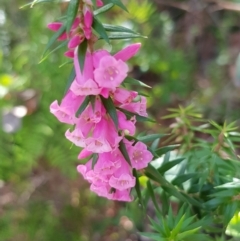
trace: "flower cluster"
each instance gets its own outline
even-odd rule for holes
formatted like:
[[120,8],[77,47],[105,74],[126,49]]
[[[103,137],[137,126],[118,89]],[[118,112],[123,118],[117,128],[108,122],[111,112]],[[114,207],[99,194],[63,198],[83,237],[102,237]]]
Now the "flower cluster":
[[[57,39],[60,41],[64,41],[68,40],[68,51],[65,52],[65,56],[71,58],[73,58],[74,53],[73,50],[82,43],[85,39],[89,40],[94,37],[92,34],[93,14],[93,10],[92,12],[93,5],[91,0],[86,0],[82,1],[79,7],[77,16],[74,21],[68,34],[66,31]],[[53,22],[49,24],[48,23],[48,28],[53,31],[55,32],[61,30],[59,29],[65,25],[61,22]],[[102,0],[97,0],[96,3],[98,7],[102,6],[103,4]]]
[[[135,178],[132,173],[133,167],[137,170],[145,168],[152,159],[152,154],[147,150],[147,146],[143,143],[131,137],[135,134],[136,115],[147,116],[146,109],[146,98],[138,94],[138,92],[125,89],[122,85],[128,74],[129,69],[126,61],[136,54],[140,48],[140,44],[133,44],[123,49],[114,55],[105,50],[99,50],[92,52],[87,50],[83,67],[79,65],[78,46],[81,42],[78,36],[81,28],[84,33],[84,38],[88,38],[90,33],[86,29],[91,30],[92,14],[86,7],[83,19],[77,17],[71,28],[68,45],[70,49],[73,60],[75,73],[75,78],[66,94],[60,104],[56,101],[51,104],[50,111],[57,117],[59,121],[73,126],[73,130],[67,130],[65,134],[66,138],[76,145],[83,148],[78,157],[79,159],[88,158],[89,161],[84,165],[80,165],[76,168],[91,185],[90,189],[97,194],[112,200],[131,201],[132,198],[130,193],[136,182]],[[108,106],[112,106],[114,114],[110,113]],[[51,26],[58,26],[54,23],[50,25],[52,29],[57,30]],[[60,38],[66,38],[65,33]],[[126,151],[124,156],[122,147]]]

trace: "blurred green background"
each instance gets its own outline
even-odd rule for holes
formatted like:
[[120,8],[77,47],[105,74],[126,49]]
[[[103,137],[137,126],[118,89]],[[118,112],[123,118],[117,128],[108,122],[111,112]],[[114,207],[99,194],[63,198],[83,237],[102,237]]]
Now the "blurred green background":
[[[52,34],[46,27],[48,23],[59,18],[66,9],[66,3],[58,4],[40,4],[32,8],[18,9],[28,1],[0,0],[0,121],[1,125],[0,132],[0,241],[42,241],[99,241],[124,241],[146,240],[137,235],[138,230],[148,230],[145,219],[137,203],[127,204],[107,201],[92,194],[89,190],[89,185],[76,173],[77,159],[79,150],[63,137],[68,126],[60,123],[49,112],[49,105],[56,99],[60,101],[64,93],[67,79],[71,69],[71,64],[62,65],[67,62],[62,49],[52,54],[44,61],[39,64],[44,48]],[[150,132],[166,132],[171,121],[160,118],[168,113],[166,108],[192,104],[203,113],[205,118],[214,120],[219,123],[236,120],[239,125],[240,113],[240,1],[190,0],[125,0],[129,13],[124,12],[115,6],[106,16],[100,16],[103,22],[120,24],[133,29],[148,37],[148,39],[133,40],[142,42],[142,48],[139,54],[130,61],[131,75],[152,86],[151,90],[140,90],[144,94],[149,95],[148,103],[150,116],[157,120],[157,124],[139,124],[139,131],[146,130]],[[117,41],[111,46],[99,41],[98,46],[102,46],[113,52],[134,41]]]

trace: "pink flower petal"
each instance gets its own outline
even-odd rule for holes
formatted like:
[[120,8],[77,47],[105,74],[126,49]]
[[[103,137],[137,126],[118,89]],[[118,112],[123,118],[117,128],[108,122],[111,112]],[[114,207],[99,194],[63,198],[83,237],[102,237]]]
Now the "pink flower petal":
[[78,46],[84,39],[84,37],[79,35],[76,35],[72,37],[68,43],[68,48],[74,48]]
[[123,49],[118,52],[114,55],[115,59],[124,61],[124,62],[128,60],[136,54],[139,50],[141,46],[141,43],[136,43],[131,45],[130,45]]
[[88,79],[85,83],[79,85],[77,81],[73,81],[73,82],[70,87],[70,89],[75,95],[80,96],[97,95],[101,92],[101,88],[99,88],[97,84],[92,79]]
[[64,55],[69,58],[74,58],[74,51],[73,50],[69,50],[65,52]]
[[84,149],[79,153],[78,158],[79,159],[83,159],[93,154],[93,153],[85,149]]
[[86,28],[90,28],[92,27],[93,19],[93,13],[87,8],[84,13],[84,24]]
[[123,173],[120,177],[116,178],[115,176],[111,176],[111,177],[109,181],[109,185],[114,188],[121,191],[130,188],[134,187],[136,183],[135,177],[133,177],[130,175],[126,173]]
[[63,24],[60,22],[51,22],[53,23],[49,23],[47,26],[50,30],[54,31],[58,31],[62,26]]

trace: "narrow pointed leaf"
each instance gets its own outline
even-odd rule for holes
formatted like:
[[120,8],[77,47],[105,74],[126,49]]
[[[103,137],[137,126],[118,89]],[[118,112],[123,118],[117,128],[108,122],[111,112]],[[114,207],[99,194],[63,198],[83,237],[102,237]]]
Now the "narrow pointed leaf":
[[36,0],[38,1],[33,1],[29,3],[23,5],[19,8],[21,9],[28,6],[31,6],[31,8],[35,5],[39,3],[49,2],[53,2],[53,0]]
[[43,57],[44,57],[48,50],[54,43],[64,32],[66,30],[66,26],[64,23],[59,30],[55,33],[54,34],[50,39],[46,46],[44,51],[43,53]]
[[99,156],[97,153],[94,153],[92,157],[92,169],[94,169],[94,167],[98,160]]
[[112,33],[108,35],[108,39],[116,40],[121,39],[125,39],[140,38],[147,38],[147,37],[142,35],[131,33],[121,32],[123,33]]
[[139,34],[132,30],[128,28],[116,25],[104,24],[103,23],[103,27],[104,27],[106,31],[113,32],[118,32],[131,33],[139,35]]
[[144,142],[144,143],[151,142],[159,138],[161,138],[167,135],[165,134],[150,134],[152,135],[148,135],[136,138],[139,139],[137,140]]
[[95,108],[96,96],[92,95],[91,97],[90,95],[90,102],[93,110],[94,112]]
[[168,162],[164,164],[159,168],[158,167],[158,171],[162,174],[164,174],[164,173],[172,168],[182,162],[185,158],[178,158],[180,159],[176,159]]
[[107,4],[100,8],[94,11],[94,15],[96,16],[102,13],[104,13],[112,8],[114,5],[113,3],[108,3],[110,4]]
[[177,144],[175,145],[171,145],[163,147],[160,148],[155,151],[158,156],[161,156],[166,153],[175,149],[181,145]]
[[[174,196],[182,201],[190,203],[189,202],[189,200],[184,197],[179,191],[160,174],[150,163],[146,169],[146,175],[150,177],[153,176],[155,181],[158,182],[165,191]],[[150,172],[150,176],[148,175]]]
[[113,121],[117,129],[118,129],[118,118],[117,114],[116,109],[112,100],[110,96],[108,99],[105,99],[105,98],[101,96],[101,99],[104,106],[108,114],[109,114]]
[[[179,240],[182,240],[187,237],[192,235],[198,231],[200,231],[198,230],[202,227],[199,227],[197,228],[183,232],[179,234],[178,235]],[[203,235],[205,236],[204,233]],[[205,240],[204,238],[203,240]]]
[[169,203],[169,199],[168,196],[165,191],[162,191],[162,194],[160,196],[162,204],[162,212],[164,216],[168,213],[170,207]]
[[185,217],[185,215],[183,215],[180,219],[176,226],[175,227],[172,231],[172,235],[175,236],[177,236],[179,234],[183,224]]
[[78,10],[79,2],[81,0],[70,0],[67,11],[67,16],[66,29],[67,33],[69,33],[72,25],[77,14]]
[[106,0],[106,2],[113,3],[115,5],[116,5],[121,8],[127,12],[128,12],[128,11],[124,4],[119,0]]
[[117,109],[118,109],[122,112],[128,117],[131,118],[129,117],[135,116],[137,121],[141,122],[145,122],[150,121],[148,122],[156,123],[156,121],[147,117],[141,116],[135,113],[131,112],[128,111],[118,107]]
[[60,65],[59,64],[59,68],[61,68],[66,65],[74,63],[72,62],[74,61],[70,60],[68,61],[67,61],[63,63]]
[[230,203],[225,206],[224,207],[224,211],[223,220],[225,224],[225,225],[229,225],[228,224],[233,217],[236,212],[238,208],[238,204],[237,202],[233,202],[231,203]]
[[135,85],[144,87],[148,88],[152,88],[152,87],[136,79],[129,77],[127,77],[124,81],[124,83]]
[[67,45],[67,41],[65,41],[60,44],[55,48],[46,54],[45,54],[44,58],[43,56],[42,59],[38,62],[41,63],[47,59],[49,55],[50,55],[55,52],[59,49]]
[[140,186],[138,174],[135,168],[133,170],[133,175],[136,179],[136,181],[135,190],[136,190],[139,201],[143,208],[145,209],[145,206],[142,198]]
[[123,141],[120,141],[119,145],[119,149],[122,154],[127,162],[128,162],[128,163],[131,167],[131,162],[130,158],[128,154],[128,152],[125,145]]
[[75,70],[73,67],[72,69],[68,79],[66,87],[64,92],[64,96],[66,94],[70,87],[75,78],[76,74],[75,75]]
[[136,116],[136,120],[140,122],[149,122],[156,123],[156,121],[150,118],[138,115],[139,114],[132,113],[134,114],[131,114]]
[[90,101],[90,97],[88,96],[86,96],[85,100],[83,102],[76,113],[77,118],[84,110],[85,110],[88,105]]
[[99,34],[100,38],[104,39],[108,44],[109,42],[109,38],[106,32],[106,31],[103,26],[102,23],[101,23],[95,18],[94,18],[92,27],[93,27],[94,30]]
[[151,146],[152,151],[153,150],[156,150],[159,144],[160,140],[160,138],[158,138],[154,140]]
[[150,217],[148,217],[151,223],[151,224],[155,230],[156,231],[160,233],[163,233],[164,231],[162,225],[158,223]]
[[162,213],[158,205],[154,192],[152,185],[150,181],[148,181],[147,184],[147,188],[149,192],[151,198],[153,202],[154,206],[159,213],[162,214]]
[[84,66],[86,55],[88,43],[86,39],[79,45],[78,50],[78,58],[81,71],[83,72],[84,68]]
[[203,174],[197,173],[186,173],[188,174],[179,175],[175,178],[173,179],[172,184],[175,185],[179,185],[192,178],[197,178],[201,176]]

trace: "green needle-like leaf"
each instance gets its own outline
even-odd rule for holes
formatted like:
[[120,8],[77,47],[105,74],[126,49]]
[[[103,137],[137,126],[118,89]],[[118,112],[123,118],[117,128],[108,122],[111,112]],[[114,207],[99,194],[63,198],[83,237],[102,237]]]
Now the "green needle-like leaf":
[[70,0],[68,7],[67,13],[67,17],[66,28],[67,33],[69,33],[72,25],[77,14],[78,10],[78,8],[80,0]]
[[107,34],[105,29],[104,28],[104,27],[101,22],[100,22],[95,18],[94,18],[92,27],[93,27],[94,30],[99,34],[100,38],[104,39],[108,44],[109,42],[109,38]]
[[59,49],[67,45],[67,41],[65,41],[60,44],[55,48],[49,52],[43,57],[42,58],[39,62],[40,63],[41,63],[47,59],[47,57]]
[[105,99],[105,98],[101,96],[102,97],[100,97],[103,104],[108,114],[109,114],[113,121],[117,129],[118,129],[118,118],[116,108],[110,96],[108,99]]
[[108,35],[108,39],[117,40],[121,39],[125,39],[140,38],[147,38],[147,37],[142,35],[131,33],[121,32],[123,33],[112,33]]
[[124,81],[124,83],[135,85],[144,87],[149,88],[153,88],[151,86],[147,85],[144,83],[136,79],[129,77],[127,77]]
[[106,31],[113,32],[118,32],[131,33],[139,35],[139,34],[130,29],[129,29],[125,27],[114,25],[107,24],[103,24],[103,28],[104,27]]
[[66,87],[64,92],[64,96],[65,96],[71,85],[75,78],[75,76],[76,76],[74,67],[73,67],[69,76]]
[[138,140],[143,142],[145,143],[154,141],[156,139],[161,138],[167,135],[165,134],[150,134],[152,135],[140,136],[142,137],[137,137]]
[[85,110],[88,105],[90,101],[90,97],[88,96],[86,96],[85,100],[83,102],[76,113],[76,117],[77,117]]
[[158,205],[154,192],[152,185],[150,181],[148,181],[147,184],[147,188],[148,190],[154,205],[157,211],[161,214],[162,213]]
[[145,209],[145,206],[142,198],[140,186],[138,174],[135,168],[133,170],[133,175],[136,179],[136,183],[135,188],[139,201],[143,208]]
[[100,8],[94,11],[94,15],[96,16],[102,13],[104,13],[113,7],[115,5],[112,3],[108,3],[110,4],[107,4]]
[[124,4],[119,0],[105,0],[106,3],[114,3],[112,4],[116,5],[121,8],[127,12],[128,12],[128,11]]
[[19,8],[21,9],[25,7],[30,6],[31,8],[35,5],[39,3],[42,3],[47,2],[45,3],[49,2],[47,3],[52,2],[54,1],[52,0],[35,0],[31,2],[23,5]]
[[170,169],[182,162],[185,158],[178,158],[180,159],[176,159],[168,162],[164,164],[159,168],[158,167],[158,171],[162,174],[163,174]]
[[68,78],[68,79],[67,83],[64,93],[65,96],[70,87],[75,78],[76,74],[75,75],[75,71],[73,67],[72,70]]
[[173,185],[180,185],[186,181],[192,178],[197,178],[201,176],[203,174],[199,173],[186,173],[188,174],[179,175],[175,178],[174,179],[172,182]]
[[52,36],[46,46],[42,56],[44,57],[48,50],[61,35],[63,34],[66,29],[66,25],[64,23],[59,30]]
[[127,162],[128,162],[128,163],[131,167],[131,162],[130,158],[128,154],[128,152],[125,145],[123,141],[120,141],[119,145],[119,149]]
[[99,156],[97,153],[94,153],[92,157],[92,169],[94,169],[94,167],[98,160]]
[[84,68],[84,66],[86,55],[88,43],[86,39],[79,45],[78,50],[78,58],[81,71],[83,72]]
[[161,156],[166,153],[175,149],[181,145],[177,144],[175,145],[171,145],[163,147],[160,148],[155,151],[158,156]]

